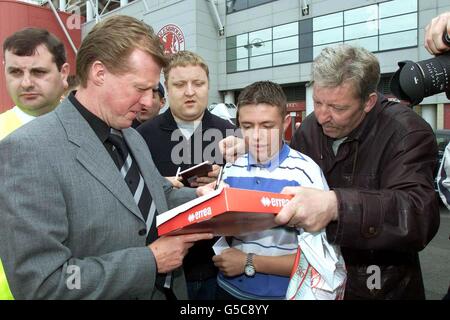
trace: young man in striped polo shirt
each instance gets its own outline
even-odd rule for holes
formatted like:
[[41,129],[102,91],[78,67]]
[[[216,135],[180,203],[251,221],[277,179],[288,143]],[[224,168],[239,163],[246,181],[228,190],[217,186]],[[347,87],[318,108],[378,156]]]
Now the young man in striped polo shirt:
[[[224,170],[224,181],[231,187],[280,193],[285,186],[306,186],[321,189],[329,189],[321,170],[316,163],[307,156],[290,148],[283,140],[283,134],[290,123],[286,108],[286,98],[280,86],[270,81],[255,82],[243,90],[238,99],[238,122],[244,138],[248,140],[249,152],[236,160],[234,164],[227,165]],[[232,247],[213,257],[213,261],[220,271],[218,278],[219,289],[216,299],[284,299],[285,297],[298,246],[297,241],[298,229],[281,226],[275,228],[243,236],[232,237]]]

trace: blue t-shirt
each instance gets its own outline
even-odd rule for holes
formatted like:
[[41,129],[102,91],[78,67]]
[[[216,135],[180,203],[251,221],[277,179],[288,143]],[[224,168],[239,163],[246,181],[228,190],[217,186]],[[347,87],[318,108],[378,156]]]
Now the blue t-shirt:
[[[230,187],[279,193],[287,186],[301,186],[314,187],[320,189],[328,189],[326,181],[320,168],[312,159],[301,153],[290,148],[287,144],[283,144],[279,153],[269,162],[265,164],[258,164],[249,153],[239,158],[232,165],[228,164],[224,170],[224,180]],[[241,299],[284,299],[289,282],[289,277],[265,274],[256,272],[255,277],[248,277],[243,274],[233,277],[227,277],[219,272],[218,279],[219,286],[235,297]],[[297,229],[282,226],[242,236],[233,237],[232,246],[246,253],[253,253],[257,255],[272,256],[295,254],[297,250]]]

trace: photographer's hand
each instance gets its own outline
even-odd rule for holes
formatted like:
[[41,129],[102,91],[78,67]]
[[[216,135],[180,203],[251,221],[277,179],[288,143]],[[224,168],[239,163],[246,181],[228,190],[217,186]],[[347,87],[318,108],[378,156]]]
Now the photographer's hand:
[[443,35],[445,31],[450,39],[450,12],[446,12],[432,19],[432,21],[426,26],[425,31],[425,36],[424,45],[430,54],[436,55],[437,54],[441,54],[447,51],[450,51],[450,46],[443,41]]

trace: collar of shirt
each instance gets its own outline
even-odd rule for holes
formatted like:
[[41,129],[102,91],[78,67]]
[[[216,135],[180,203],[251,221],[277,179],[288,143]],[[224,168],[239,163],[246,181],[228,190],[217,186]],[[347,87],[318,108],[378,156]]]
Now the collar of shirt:
[[23,123],[21,124],[25,124],[36,118],[36,117],[30,115],[21,110],[18,106],[14,106],[14,107],[12,110],[20,120]]
[[[173,116],[169,106],[169,108],[163,113],[164,120],[161,124],[161,128],[164,130],[172,131],[178,129],[179,129],[179,127]],[[206,108],[205,110],[201,121],[202,127],[202,131],[209,129],[214,127],[212,123],[212,115]]]
[[75,96],[76,91],[74,91],[69,94],[68,98],[70,101],[80,113],[90,126],[96,134],[102,143],[105,143],[109,135],[110,131],[110,127],[106,123],[91,112],[78,101]]
[[248,155],[248,159],[247,170],[249,171],[254,167],[264,168],[268,170],[268,171],[272,171],[279,167],[279,166],[289,155],[290,149],[288,145],[284,142],[279,152],[272,157],[272,159],[264,163],[258,163],[256,159],[255,160],[249,152]]

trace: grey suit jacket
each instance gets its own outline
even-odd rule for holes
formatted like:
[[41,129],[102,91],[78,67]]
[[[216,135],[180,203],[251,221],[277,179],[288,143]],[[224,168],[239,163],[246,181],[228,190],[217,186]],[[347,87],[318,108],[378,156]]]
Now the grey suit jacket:
[[[141,230],[147,227],[129,189],[107,151],[90,126],[67,98],[56,110],[29,123],[0,142],[0,254],[11,290],[16,299],[157,299],[165,298],[154,286],[157,267],[152,251],[145,246],[145,236]],[[173,189],[168,181],[159,174],[143,139],[134,129],[124,129],[123,134],[138,164],[144,179],[156,204],[157,212],[161,213],[170,208],[195,198],[195,192],[189,188]],[[173,274],[174,292],[181,299],[187,298],[184,276],[180,267]]]

